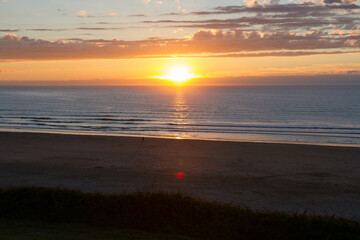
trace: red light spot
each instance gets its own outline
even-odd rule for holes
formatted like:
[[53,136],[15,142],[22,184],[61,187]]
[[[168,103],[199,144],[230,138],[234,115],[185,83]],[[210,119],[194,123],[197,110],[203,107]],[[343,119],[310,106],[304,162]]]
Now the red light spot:
[[178,172],[176,175],[177,178],[179,179],[183,179],[185,175],[183,172]]

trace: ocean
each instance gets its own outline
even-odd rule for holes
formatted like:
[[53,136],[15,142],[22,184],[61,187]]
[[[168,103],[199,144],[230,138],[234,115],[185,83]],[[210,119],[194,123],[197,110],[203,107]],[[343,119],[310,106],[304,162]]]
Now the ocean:
[[0,129],[7,130],[98,134],[117,135],[146,136],[246,141],[285,142],[298,143],[355,145],[360,146],[360,86],[253,86],[209,87],[44,87],[2,86],[0,90]]

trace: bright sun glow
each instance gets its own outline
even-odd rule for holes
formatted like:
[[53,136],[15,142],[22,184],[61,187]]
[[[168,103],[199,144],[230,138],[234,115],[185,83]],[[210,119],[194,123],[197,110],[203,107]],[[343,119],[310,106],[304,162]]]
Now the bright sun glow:
[[200,77],[200,76],[190,73],[189,69],[185,66],[174,66],[172,67],[171,67],[166,75],[162,76],[156,76],[155,78],[166,80],[168,80],[174,83],[175,84],[179,85],[183,84],[188,81],[192,79]]

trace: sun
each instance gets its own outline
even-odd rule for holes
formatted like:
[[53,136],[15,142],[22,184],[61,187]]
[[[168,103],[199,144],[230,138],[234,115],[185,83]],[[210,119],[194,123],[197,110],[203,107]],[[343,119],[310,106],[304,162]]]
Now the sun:
[[200,77],[199,75],[196,75],[190,72],[188,67],[180,65],[178,65],[170,67],[166,75],[160,76],[156,76],[155,78],[171,81],[173,83],[177,85],[181,85],[191,80],[192,79]]

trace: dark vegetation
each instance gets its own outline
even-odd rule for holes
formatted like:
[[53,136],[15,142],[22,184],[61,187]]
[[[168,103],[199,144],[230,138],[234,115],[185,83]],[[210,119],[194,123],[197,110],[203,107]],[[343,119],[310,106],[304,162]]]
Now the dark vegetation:
[[79,191],[56,188],[28,187],[0,188],[0,219],[7,221],[17,220],[43,222],[49,224],[81,224],[94,227],[117,229],[132,229],[155,233],[172,234],[201,239],[323,239],[360,239],[360,226],[359,222],[332,217],[316,216],[311,216],[304,214],[290,214],[278,212],[268,212],[254,211],[188,197],[179,194],[165,193],[139,193],[108,195],[97,193],[84,193]]
[[0,239],[3,240],[194,240],[190,238],[173,235],[149,233],[138,230],[130,230],[96,226],[94,227],[89,225],[81,224],[50,223],[19,220],[0,220]]

